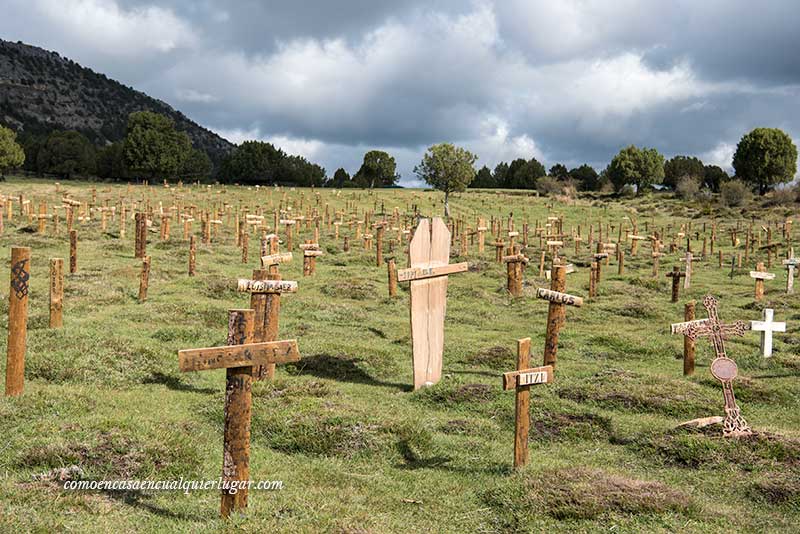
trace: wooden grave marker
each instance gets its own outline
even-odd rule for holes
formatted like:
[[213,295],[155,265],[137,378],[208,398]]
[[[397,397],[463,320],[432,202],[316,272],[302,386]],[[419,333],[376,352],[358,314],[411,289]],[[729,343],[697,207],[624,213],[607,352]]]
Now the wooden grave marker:
[[520,253],[504,256],[502,259],[507,266],[507,291],[514,297],[521,297],[523,290],[523,276],[524,266],[528,264],[529,260],[525,255]]
[[679,297],[680,283],[680,278],[685,277],[686,273],[680,271],[680,266],[674,266],[673,271],[664,275],[672,279],[671,302],[678,302]]
[[[263,267],[269,270],[261,269],[253,271],[253,280],[239,279],[236,289],[241,292],[247,292],[251,294],[250,306],[255,311],[254,342],[268,342],[277,340],[278,334],[280,307],[282,293],[296,293],[298,285],[296,281],[283,281],[277,270],[277,265],[291,260],[291,253],[267,255],[261,258]],[[268,364],[264,366],[257,366],[254,372],[254,379],[259,380],[274,378],[275,364]]]
[[765,272],[765,268],[763,262],[759,262],[756,267],[756,271],[750,271],[750,277],[755,279],[754,299],[757,301],[763,299],[764,293],[764,280],[772,280],[777,276],[773,273]]
[[555,367],[557,359],[559,333],[565,322],[567,305],[578,307],[583,306],[583,298],[565,293],[566,287],[566,267],[562,265],[554,265],[552,269],[553,273],[550,289],[538,288],[536,294],[537,298],[549,301],[544,354],[544,365],[551,365]]
[[549,365],[541,367],[529,368],[531,339],[525,338],[517,341],[517,371],[507,372],[503,374],[503,390],[514,389],[516,394],[515,415],[514,468],[518,469],[524,467],[528,461],[528,449],[530,418],[529,412],[530,400],[530,389],[532,385],[552,383],[554,375],[553,367]]
[[50,271],[49,314],[49,328],[61,328],[63,325],[63,306],[64,284],[64,275],[63,271],[64,261],[62,258],[50,258]]
[[22,394],[24,387],[24,376],[26,349],[28,306],[31,249],[27,247],[11,247],[11,259],[8,322],[7,355],[5,390],[5,396],[17,396]]
[[794,288],[793,290],[794,283],[795,271],[800,263],[799,259],[794,257],[793,251],[790,252],[790,257],[782,261],[782,263],[787,271],[786,294],[794,294]]
[[763,321],[750,321],[751,330],[761,332],[761,352],[764,357],[771,357],[773,344],[773,332],[786,332],[786,322],[773,322],[774,314],[774,310],[766,307],[763,311]]
[[398,270],[398,282],[411,282],[410,293],[410,316],[412,340],[414,389],[436,384],[441,377],[448,275],[468,271],[468,263],[449,264],[450,240],[450,233],[441,218],[420,219],[409,245],[409,268]]
[[256,343],[252,342],[256,312],[251,309],[240,310],[229,310],[228,345],[219,347],[181,350],[178,354],[180,371],[185,372],[226,368],[222,481],[230,486],[223,487],[221,498],[221,517],[227,517],[232,513],[247,507],[248,491],[246,486],[233,489],[229,484],[242,484],[249,480],[250,434],[252,396],[251,391],[254,367],[300,361],[300,355],[296,339]]
[[743,417],[735,400],[732,384],[738,373],[738,369],[734,361],[726,355],[724,341],[731,336],[742,336],[749,329],[749,325],[743,321],[739,321],[729,324],[725,324],[720,321],[718,314],[718,302],[715,297],[708,295],[703,299],[703,304],[707,311],[708,318],[680,323],[671,324],[671,334],[682,334],[693,339],[700,337],[708,337],[712,343],[716,356],[711,365],[711,374],[722,383],[725,403],[725,418],[723,426],[723,435],[727,437],[750,435],[752,431]]

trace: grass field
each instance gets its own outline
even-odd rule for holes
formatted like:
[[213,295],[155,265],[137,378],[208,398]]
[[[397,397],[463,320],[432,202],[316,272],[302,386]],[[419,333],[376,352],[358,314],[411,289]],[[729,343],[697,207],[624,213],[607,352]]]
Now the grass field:
[[[84,479],[217,479],[221,474],[224,372],[179,373],[177,350],[225,344],[228,309],[248,307],[249,296],[233,291],[234,279],[250,276],[258,261],[258,239],[250,237],[250,264],[243,264],[229,223],[209,247],[198,243],[196,278],[186,276],[188,249],[179,223],[173,223],[170,242],[160,242],[156,216],[147,246],[152,262],[148,302],[137,303],[140,260],[133,259],[133,220],[120,240],[117,220],[101,233],[99,219],[75,225],[79,233],[78,273],[66,275],[63,329],[48,329],[48,259],[70,257],[62,211],[60,236],[36,234],[36,223],[16,213],[0,237],[6,270],[12,244],[33,248],[25,393],[19,398],[0,398],[0,530],[7,532],[483,532],[798,532],[800,517],[800,300],[784,293],[786,271],[774,264],[764,301],[754,304],[750,261],[729,278],[731,244],[725,228],[766,224],[797,214],[797,209],[754,207],[743,211],[681,203],[665,193],[636,199],[583,199],[567,204],[523,194],[472,192],[451,199],[454,215],[514,217],[517,227],[563,214],[565,230],[602,222],[617,225],[628,215],[651,228],[692,222],[695,231],[716,217],[727,266],[719,270],[716,257],[695,264],[692,287],[673,305],[666,274],[684,250],[663,258],[660,278],[652,279],[649,245],[626,259],[626,274],[618,276],[615,262],[604,269],[597,299],[567,312],[554,384],[531,388],[531,462],[523,472],[513,473],[514,393],[501,390],[501,373],[515,368],[515,339],[532,337],[534,363],[541,360],[548,304],[532,297],[539,280],[537,259],[525,271],[525,296],[514,300],[505,293],[505,272],[489,246],[482,258],[470,247],[470,272],[449,278],[443,381],[433,387],[413,393],[407,283],[395,300],[387,297],[385,269],[354,239],[347,254],[323,225],[317,275],[303,279],[301,259],[280,268],[284,279],[300,281],[299,293],[282,298],[280,338],[298,338],[303,361],[278,368],[275,380],[253,385],[251,479],[284,481],[282,491],[251,491],[246,515],[220,520],[218,492],[68,492],[45,475],[57,468],[78,466]],[[773,358],[762,359],[756,332],[728,342],[728,353],[741,368],[734,389],[744,415],[758,434],[750,438],[722,439],[720,426],[700,431],[674,430],[683,420],[723,414],[722,389],[708,371],[713,349],[706,340],[698,341],[696,375],[682,377],[682,337],[669,335],[669,323],[683,321],[683,303],[709,293],[719,297],[723,321],[760,319],[763,307],[774,307],[777,321],[788,321],[786,334],[776,334]],[[61,185],[75,200],[88,201],[95,186],[99,202],[142,199],[169,207],[177,194],[183,204],[265,207],[268,222],[281,196],[314,204],[311,190],[141,186],[70,183]],[[403,190],[320,192],[320,207],[407,211],[415,203],[424,215],[442,214],[439,193]],[[0,184],[0,193],[28,198],[35,213],[40,200],[61,204],[53,182],[13,179]],[[567,292],[587,296],[589,247],[577,257],[571,244],[562,252],[578,269],[567,278]],[[4,285],[0,321],[7,323],[7,289]],[[396,250],[399,267],[407,264],[402,250]]]

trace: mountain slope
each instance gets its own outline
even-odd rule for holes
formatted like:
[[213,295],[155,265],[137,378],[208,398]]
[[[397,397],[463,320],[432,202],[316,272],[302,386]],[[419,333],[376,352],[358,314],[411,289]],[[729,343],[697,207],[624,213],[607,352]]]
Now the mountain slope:
[[0,123],[8,126],[19,132],[47,133],[55,129],[78,130],[100,146],[124,138],[127,118],[131,112],[145,110],[161,113],[174,119],[177,129],[188,133],[194,147],[205,151],[216,165],[234,146],[230,142],[197,124],[167,104],[97,73],[53,52],[25,44],[0,40]]

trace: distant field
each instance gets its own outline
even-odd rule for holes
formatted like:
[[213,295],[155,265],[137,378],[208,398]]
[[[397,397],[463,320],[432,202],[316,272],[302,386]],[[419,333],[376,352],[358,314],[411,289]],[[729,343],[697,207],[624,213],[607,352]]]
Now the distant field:
[[[394,532],[797,532],[800,520],[800,297],[785,294],[786,272],[777,260],[764,301],[754,304],[751,271],[760,254],[729,277],[732,248],[728,228],[766,225],[793,216],[798,236],[797,208],[734,210],[684,204],[663,193],[629,200],[584,198],[566,204],[524,193],[479,191],[451,198],[453,217],[514,217],[516,226],[544,224],[548,215],[563,216],[565,233],[580,225],[585,239],[589,225],[638,222],[640,233],[671,225],[671,233],[691,221],[693,231],[709,233],[715,219],[726,265],[718,269],[716,256],[696,262],[691,288],[673,305],[666,272],[679,263],[685,244],[663,258],[658,279],[651,278],[650,245],[640,244],[638,257],[625,256],[626,274],[617,276],[616,260],[603,269],[598,299],[567,311],[554,384],[531,388],[531,463],[523,472],[513,473],[514,393],[502,391],[501,373],[515,369],[516,339],[532,337],[534,363],[541,361],[548,304],[534,297],[535,288],[548,282],[538,277],[538,238],[525,274],[525,297],[514,299],[507,295],[505,266],[495,263],[489,235],[485,253],[458,257],[458,242],[451,248],[452,261],[470,261],[470,272],[449,277],[443,380],[434,387],[413,393],[407,284],[402,284],[398,299],[387,298],[386,271],[343,224],[340,235],[352,237],[349,253],[322,224],[317,276],[304,278],[297,244],[313,235],[310,229],[295,237],[295,261],[280,268],[283,279],[299,281],[299,293],[282,298],[280,338],[298,338],[302,362],[279,367],[274,381],[254,384],[250,478],[283,481],[282,491],[250,491],[248,514],[221,521],[218,492],[65,492],[59,482],[33,479],[56,468],[78,466],[86,479],[217,479],[221,473],[224,372],[179,373],[177,350],[225,344],[228,309],[248,307],[249,295],[234,292],[234,279],[249,277],[258,264],[258,237],[251,234],[249,264],[242,264],[229,216],[211,246],[201,245],[198,221],[197,277],[187,277],[188,246],[180,223],[172,222],[170,241],[159,241],[159,217],[154,217],[147,250],[152,259],[148,302],[136,302],[141,261],[134,258],[133,219],[121,240],[116,218],[101,232],[99,218],[75,225],[79,233],[78,272],[65,278],[64,329],[48,329],[48,260],[52,257],[70,258],[62,210],[59,236],[36,234],[36,223],[16,212],[0,237],[6,274],[12,244],[33,248],[25,394],[0,400],[0,532],[336,532],[352,534]],[[342,191],[204,186],[133,186],[68,182],[60,185],[73,199],[89,203],[94,186],[100,206],[147,199],[154,208],[182,205],[264,208],[268,223],[279,203],[334,210],[408,213],[416,204],[422,214],[441,216],[443,195],[417,190]],[[761,358],[757,332],[728,342],[728,354],[738,362],[741,378],[733,386],[744,416],[760,435],[740,440],[721,438],[719,426],[701,431],[674,430],[683,420],[723,414],[722,389],[707,369],[713,352],[707,340],[698,341],[696,375],[682,377],[682,336],[670,336],[669,323],[683,321],[683,303],[710,293],[720,298],[722,321],[760,319],[764,307],[774,308],[776,320],[788,322],[786,334],[776,334],[772,359]],[[51,207],[62,202],[53,181],[11,179],[0,184],[0,194],[29,199],[35,214],[42,199]],[[567,277],[567,292],[587,297],[589,280],[587,245],[576,255],[571,242],[561,252],[578,270]],[[3,285],[0,322],[8,323],[8,287]],[[400,268],[407,264],[402,249],[394,247]],[[698,256],[703,238],[691,242]]]

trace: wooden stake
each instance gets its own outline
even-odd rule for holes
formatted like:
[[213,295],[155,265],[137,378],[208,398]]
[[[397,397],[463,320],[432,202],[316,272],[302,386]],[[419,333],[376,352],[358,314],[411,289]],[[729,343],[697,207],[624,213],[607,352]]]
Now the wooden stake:
[[196,239],[194,235],[191,235],[190,238],[189,254],[188,265],[188,276],[195,276],[196,266]]
[[[527,464],[528,458],[528,445],[530,418],[529,413],[530,391],[530,385],[516,387],[515,417],[514,467],[516,470],[523,467]],[[517,341],[517,369],[522,370],[527,369],[530,365],[530,356],[531,338],[525,338]]]
[[24,377],[26,345],[31,249],[28,247],[11,247],[11,272],[10,281],[6,379],[5,396],[17,396],[23,393],[24,385]]
[[63,266],[64,262],[62,258],[50,258],[50,296],[49,307],[50,311],[49,328],[61,328],[63,325],[62,311],[63,305],[63,292],[64,288],[63,271]]
[[[222,477],[225,482],[249,481],[250,431],[252,402],[251,391],[253,367],[231,367],[226,369],[226,390],[224,414],[224,441]],[[228,345],[245,345],[253,342],[254,320],[254,310],[229,310]],[[240,488],[235,493],[223,488],[221,500],[221,515],[226,518],[233,512],[247,507],[248,492],[247,488]]]
[[149,277],[151,262],[150,256],[146,256],[143,260],[141,272],[140,277],[140,282],[138,298],[139,302],[145,302],[147,299],[147,293],[149,285]]
[[389,297],[397,297],[398,279],[396,263],[394,258],[387,260],[389,293]]
[[[695,370],[695,339],[688,336],[684,336],[683,373],[685,377],[693,374]],[[692,300],[685,304],[685,309],[684,320],[687,322],[695,320],[695,315],[696,301]]]
[[72,274],[76,273],[77,269],[77,230],[72,229],[69,233],[70,239],[70,259],[69,272]]

